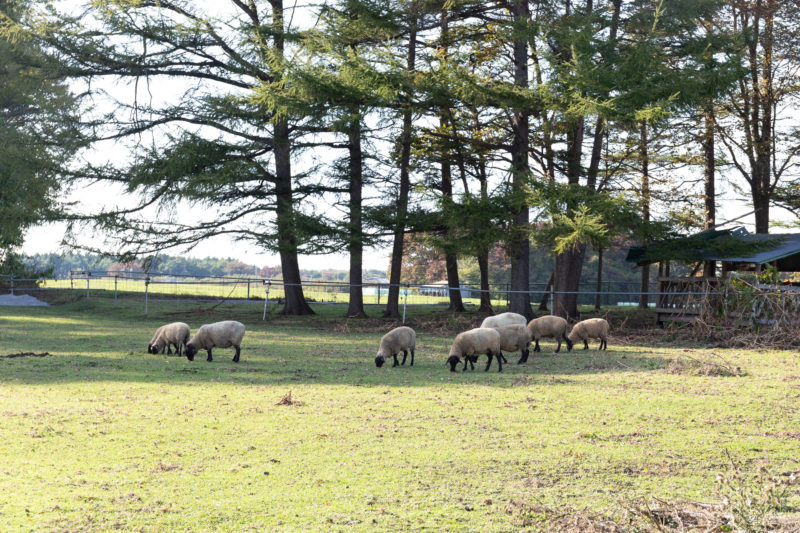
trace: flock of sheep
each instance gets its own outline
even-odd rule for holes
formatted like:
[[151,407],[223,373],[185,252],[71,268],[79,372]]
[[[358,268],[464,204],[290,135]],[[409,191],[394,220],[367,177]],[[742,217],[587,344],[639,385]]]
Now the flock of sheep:
[[[540,352],[539,339],[552,336],[558,343],[555,353],[559,352],[563,339],[570,351],[576,341],[583,341],[584,349],[588,349],[588,339],[600,339],[599,349],[607,349],[608,322],[600,318],[589,319],[576,323],[568,334],[568,322],[559,316],[544,316],[527,322],[526,318],[519,314],[507,312],[484,319],[480,327],[465,331],[457,335],[450,350],[447,362],[452,372],[463,361],[462,372],[469,366],[472,371],[480,354],[487,354],[488,360],[485,371],[489,370],[494,357],[497,361],[498,371],[502,371],[502,364],[507,361],[501,351],[520,352],[519,364],[527,362],[531,342],[535,342],[533,351]],[[245,327],[240,322],[229,320],[201,326],[190,339],[190,327],[181,321],[159,327],[147,347],[149,354],[172,353],[171,346],[175,347],[177,355],[184,354],[191,362],[199,350],[207,350],[207,361],[212,361],[212,349],[233,347],[235,351],[233,362],[239,361]],[[405,365],[409,351],[411,355],[410,366],[413,366],[417,335],[411,327],[402,326],[391,330],[382,337],[375,361],[376,367],[382,367],[388,357],[393,357],[393,366]],[[397,354],[403,353],[402,364],[398,360]]]
[[166,347],[167,355],[172,353],[170,347],[175,346],[176,352],[180,357],[182,349],[189,361],[193,361],[196,353],[200,350],[207,350],[207,361],[212,361],[212,349],[216,347],[223,348],[233,347],[236,351],[232,362],[238,362],[240,357],[241,344],[245,331],[244,325],[237,321],[228,320],[204,325],[200,327],[194,336],[190,338],[190,329],[188,325],[182,322],[176,322],[159,327],[148,345],[148,353],[153,354],[163,353]]
[[[568,335],[568,322],[559,316],[544,316],[527,322],[526,318],[519,314],[508,312],[498,315],[485,318],[480,327],[463,332],[457,335],[450,350],[447,362],[451,371],[455,371],[458,364],[463,361],[463,372],[469,364],[471,371],[480,354],[487,354],[488,360],[485,371],[490,368],[493,358],[497,359],[498,371],[502,371],[502,362],[508,362],[501,351],[519,351],[521,355],[518,364],[528,361],[530,343],[534,340],[534,351],[540,351],[539,340],[544,337],[552,337],[559,343],[555,351],[559,353],[562,340],[566,342],[568,351],[572,349],[574,342],[583,341],[584,349],[588,349],[588,339],[600,339],[599,349],[607,349],[607,337],[610,329],[607,321],[600,318],[593,318],[576,323]],[[381,367],[389,356],[393,357],[393,367],[406,362],[407,354],[411,353],[411,365],[413,365],[416,342],[416,333],[410,327],[402,326],[390,331],[382,337],[375,361],[376,367]],[[403,351],[403,363],[398,363],[397,353]]]

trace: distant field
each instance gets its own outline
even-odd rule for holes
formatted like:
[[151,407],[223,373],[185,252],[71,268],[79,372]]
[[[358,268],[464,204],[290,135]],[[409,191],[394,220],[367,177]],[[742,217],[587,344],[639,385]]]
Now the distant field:
[[[373,360],[385,321],[344,320],[335,306],[317,306],[319,317],[269,317],[262,323],[259,306],[223,304],[217,307],[161,302],[144,318],[140,303],[97,298],[46,308],[0,308],[0,530],[12,531],[560,531],[572,516],[599,515],[623,523],[631,502],[695,500],[716,503],[760,487],[753,477],[761,466],[776,474],[800,470],[800,357],[793,351],[720,350],[675,342],[664,332],[614,334],[607,352],[577,351],[553,355],[550,341],[523,366],[512,353],[503,372],[483,372],[484,357],[474,372],[450,373],[444,364],[454,328],[476,318],[417,313],[419,344],[415,366],[375,368]],[[213,362],[147,354],[144,350],[156,326],[179,319],[193,326],[228,318],[239,318],[248,328],[239,365],[231,362],[232,350],[215,350]],[[793,484],[768,511],[775,518],[792,521],[800,513],[798,486]],[[716,475],[732,473],[731,459],[742,469],[742,487],[717,490]],[[631,531],[654,531],[642,516],[630,515]],[[739,375],[735,377],[692,362],[719,362]],[[298,405],[275,405],[290,391]],[[25,352],[50,355],[5,357]]]
[[[147,291],[155,298],[165,297],[246,299],[250,298],[263,300],[266,294],[266,288],[263,283],[251,282],[232,282],[218,283],[203,281],[182,280],[178,282],[151,282]],[[349,293],[337,286],[319,286],[309,285],[304,287],[304,293],[308,299],[318,302],[330,302],[345,303],[349,301]],[[410,289],[408,295],[401,293],[400,304],[416,305],[427,304],[449,304],[448,296],[439,296],[420,294],[414,289]],[[41,282],[41,287],[47,289],[71,289],[77,294],[85,294],[87,283],[85,279],[71,280],[50,280]],[[143,294],[145,290],[145,282],[140,280],[131,280],[119,279],[116,288],[119,294]],[[115,290],[115,280],[106,279],[91,279],[88,284],[91,291],[100,291],[112,294]],[[382,287],[382,293],[378,295],[374,287],[367,287],[364,293],[364,304],[385,304],[387,298],[386,289]],[[283,287],[278,284],[269,286],[269,300],[284,298]],[[464,304],[479,306],[480,297],[464,298]],[[492,299],[493,306],[503,306],[508,302],[503,298]]]

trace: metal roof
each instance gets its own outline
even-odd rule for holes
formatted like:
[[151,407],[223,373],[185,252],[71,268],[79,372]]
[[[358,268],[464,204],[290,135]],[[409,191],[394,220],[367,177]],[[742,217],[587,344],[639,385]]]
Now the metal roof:
[[[775,262],[778,270],[784,272],[793,272],[800,271],[800,233],[770,234],[751,234],[742,228],[736,228],[732,230],[718,230],[702,232],[691,236],[674,239],[666,242],[678,244],[683,240],[687,241],[689,248],[682,249],[682,258],[694,261],[722,261],[726,263],[760,265]],[[774,241],[772,246],[755,251],[750,255],[727,255],[716,250],[711,246],[705,250],[701,243],[705,241],[711,241],[723,236],[737,239],[745,243],[750,243]],[[670,258],[665,257],[655,258],[648,254],[648,246],[631,246],[625,261],[636,263],[639,266]]]

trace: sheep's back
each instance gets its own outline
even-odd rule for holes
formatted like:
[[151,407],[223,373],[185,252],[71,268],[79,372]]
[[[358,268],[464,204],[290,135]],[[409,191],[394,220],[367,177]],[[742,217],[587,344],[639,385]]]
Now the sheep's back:
[[526,326],[518,324],[514,324],[493,328],[500,334],[500,345],[503,350],[514,351],[524,349],[529,343],[531,339],[529,331]]
[[415,344],[416,336],[415,332],[412,328],[405,326],[400,326],[389,331],[382,337],[380,345],[380,351],[387,355],[395,354],[405,349],[415,350]]
[[483,328],[493,328],[508,325],[517,324],[526,325],[527,319],[523,316],[519,314],[511,312],[507,312],[485,318],[480,327]]
[[[495,352],[500,350],[500,333],[493,328],[476,328],[463,332],[457,335],[451,351],[451,355],[470,355],[484,353],[490,350]],[[455,350],[461,353],[452,353]]]
[[537,339],[543,337],[552,337],[557,338],[566,332],[568,324],[564,318],[557,316],[550,315],[537,318],[530,321],[527,326],[533,338]]

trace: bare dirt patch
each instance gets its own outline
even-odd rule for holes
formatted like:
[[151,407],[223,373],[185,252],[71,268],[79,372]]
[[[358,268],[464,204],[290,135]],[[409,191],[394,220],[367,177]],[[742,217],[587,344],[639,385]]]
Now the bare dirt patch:
[[52,355],[47,352],[40,353],[28,352],[22,352],[18,353],[4,355],[0,355],[0,358],[6,358],[31,357],[46,357]]
[[707,357],[694,357],[684,354],[667,364],[664,370],[666,373],[673,374],[714,377],[741,377],[747,374],[739,367],[732,364],[717,354],[713,354]]

